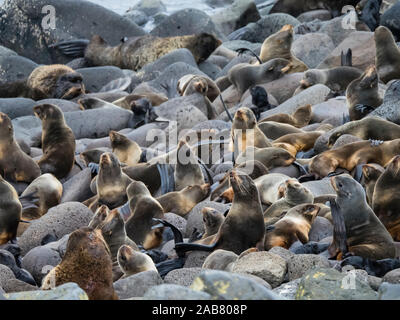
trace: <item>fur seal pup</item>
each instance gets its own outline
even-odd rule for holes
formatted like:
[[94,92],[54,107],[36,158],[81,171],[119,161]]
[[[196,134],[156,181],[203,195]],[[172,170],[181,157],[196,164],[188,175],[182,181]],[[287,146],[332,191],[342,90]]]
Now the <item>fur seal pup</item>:
[[30,183],[40,175],[40,169],[36,162],[32,158],[22,151],[19,145],[14,138],[14,131],[12,123],[9,117],[4,113],[0,112],[0,171],[4,178],[10,181]]
[[204,234],[202,235],[202,239],[204,239],[217,233],[225,218],[223,214],[212,208],[208,207],[204,207],[201,212],[203,217]]
[[350,173],[357,165],[371,163],[375,163],[384,166],[395,156],[400,153],[400,139],[393,140],[384,142],[378,145],[374,145],[372,141],[360,141],[351,143],[335,149],[326,151],[312,158],[309,164],[309,172],[317,177],[321,178],[325,177],[336,170],[339,167],[348,170]]
[[75,56],[82,56],[93,66],[105,66],[110,65],[118,67],[122,69],[130,69],[136,71],[140,70],[145,65],[155,61],[161,57],[177,49],[186,48],[192,53],[196,62],[199,63],[207,59],[216,48],[223,43],[213,35],[205,33],[200,34],[162,38],[150,35],[146,35],[127,39],[116,46],[112,47],[102,38],[98,35],[94,35],[89,42],[88,40],[68,41],[54,45],[53,47],[60,50],[63,54],[68,56],[68,51],[74,51]]
[[132,166],[140,162],[141,157],[142,153],[142,149],[140,147],[136,142],[129,139],[125,136],[115,131],[111,130],[109,134],[112,150],[112,152],[116,155],[120,162],[125,164],[129,166]]
[[292,133],[300,133],[304,131],[289,124],[277,122],[275,121],[267,121],[261,122],[261,120],[258,124],[258,125],[260,129],[264,134],[266,136],[270,139],[274,140],[284,135]]
[[308,69],[308,67],[291,53],[291,48],[293,40],[294,31],[292,25],[285,25],[277,32],[271,35],[265,39],[262,45],[260,54],[260,58],[264,63],[272,59],[276,58],[280,58],[288,60],[289,64],[282,69],[281,71],[285,73],[289,73],[302,72]]
[[[272,145],[268,138],[264,134],[258,127],[256,118],[253,112],[249,108],[245,107],[241,107],[236,111],[232,125],[231,130],[231,150],[234,150],[238,152],[242,152],[246,150],[247,146],[253,146],[259,148],[264,148],[271,147]],[[240,149],[236,149],[235,144],[239,148]]]
[[310,104],[306,104],[308,105],[301,106],[297,108],[296,109],[292,115],[287,114],[285,113],[281,113],[269,116],[260,120],[261,123],[266,122],[272,121],[276,122],[289,124],[297,128],[301,128],[309,124],[310,121],[312,116],[312,107]]
[[387,166],[385,170],[376,181],[372,199],[372,208],[377,216],[389,232],[395,241],[400,241],[400,226],[399,199],[399,192],[398,188],[400,180],[400,156],[396,155]]
[[65,283],[74,282],[78,284],[87,294],[90,300],[118,300],[118,297],[113,288],[112,267],[112,263],[109,250],[100,230],[94,230],[87,227],[83,227],[71,233],[67,243],[66,252],[60,263],[47,274],[42,283],[42,290],[47,290]]
[[111,150],[108,148],[95,148],[97,149],[92,149],[86,150],[80,153],[79,157],[85,164],[87,166],[90,164],[88,163],[93,163],[97,164],[100,162],[100,158],[102,154]]
[[357,68],[353,67],[345,66],[341,66],[328,69],[311,69],[304,72],[303,78],[300,82],[300,88],[305,89],[314,85],[319,84],[324,84],[336,93],[340,93],[345,92],[349,84],[354,80],[358,78],[362,75],[362,71]]
[[57,179],[65,178],[71,170],[75,161],[75,137],[70,127],[68,127],[65,121],[63,113],[59,107],[49,104],[44,104],[33,107],[34,115],[42,121],[42,136],[41,140],[42,144],[43,155],[38,163],[42,173],[52,173]]
[[352,121],[345,124],[334,129],[330,136],[328,140],[328,146],[331,147],[334,145],[338,138],[344,134],[349,134],[360,138],[361,139],[366,140],[370,139],[384,141],[392,140],[400,138],[400,126],[387,120],[377,117],[367,117],[360,120]]
[[175,184],[175,191],[180,191],[188,186],[199,185],[203,185],[205,182],[203,174],[199,164],[196,158],[188,144],[184,140],[180,140],[178,144],[177,153],[177,162],[175,166],[174,176]]
[[152,230],[153,222],[152,218],[157,218],[161,219],[164,215],[164,211],[161,205],[151,194],[144,183],[140,181],[133,181],[128,187],[126,191],[128,196],[129,206],[129,215],[123,215],[126,221],[125,228],[128,235],[135,243],[143,246],[146,250],[158,247],[156,239],[158,234]]
[[272,145],[275,147],[279,147],[284,149],[288,151],[291,155],[295,157],[298,152],[303,151],[307,151],[313,148],[316,140],[325,132],[323,131],[312,131],[310,132],[298,133],[288,134],[281,137],[273,141]]
[[290,209],[300,204],[309,203],[313,203],[314,197],[311,191],[307,188],[301,184],[295,179],[288,179],[280,188],[279,192],[283,193],[283,197],[275,202],[263,213],[264,221],[266,225],[272,224],[281,218]]
[[27,79],[5,83],[0,85],[0,98],[23,97],[30,98],[36,101],[46,99],[63,99],[70,100],[85,93],[82,75],[78,73],[69,67],[64,65],[46,65],[35,68]]
[[210,184],[205,184],[201,185],[195,185],[186,187],[180,191],[170,192],[155,199],[160,203],[163,208],[165,213],[171,212],[181,216],[184,216],[192,210],[194,206],[203,200],[209,195],[210,189]]
[[274,58],[260,65],[242,64],[238,64],[233,67],[229,70],[228,75],[229,80],[236,88],[241,98],[244,92],[255,85],[267,83],[277,79],[283,76],[284,72],[281,70],[290,64],[289,60],[280,58]]
[[288,210],[284,217],[274,224],[266,228],[265,243],[265,250],[269,250],[273,247],[278,246],[289,249],[294,242],[299,241],[304,244],[309,243],[309,232],[314,221],[320,209],[317,205],[309,204],[300,204]]
[[265,229],[263,220],[261,204],[257,188],[251,178],[245,174],[240,174],[232,170],[230,174],[230,182],[234,192],[234,199],[231,207],[217,234],[207,238],[200,240],[195,243],[176,243],[175,250],[180,253],[192,250],[213,251],[219,249],[231,251],[239,255],[244,251],[250,248],[256,247],[263,248],[264,242]]
[[18,225],[21,217],[22,206],[18,198],[18,195],[13,186],[3,179],[3,178],[0,174],[0,245],[6,244],[8,241],[16,239]]
[[400,51],[391,32],[388,28],[383,26],[379,26],[375,31],[374,34],[376,49],[376,56],[375,61],[376,67],[378,71],[379,79],[385,83],[388,83],[391,79],[400,79]]
[[380,176],[385,170],[382,166],[378,165],[379,164],[369,163],[371,164],[366,164],[362,166],[362,170],[363,174],[361,182],[366,192],[367,202],[372,208],[374,190],[376,182]]
[[346,93],[346,98],[349,109],[350,120],[359,120],[375,109],[377,107],[381,105],[383,101],[382,97],[380,97],[378,90],[379,89],[378,85],[379,81],[378,75],[375,66],[371,66],[358,78],[352,81],[347,88]]
[[132,181],[126,174],[122,172],[120,164],[117,157],[112,153],[106,152],[101,155],[99,166],[99,173],[94,179],[97,195],[87,201],[87,203],[92,210],[95,211],[99,205],[105,205],[111,209],[121,206],[126,203],[128,199],[127,197],[126,190],[128,186]]
[[240,153],[236,159],[236,164],[242,164],[247,161],[252,160],[258,161],[261,163],[269,170],[276,167],[283,167],[288,166],[294,162],[296,158],[292,156],[289,152],[281,148],[272,147],[268,148],[264,148],[248,147],[244,152]]
[[212,102],[221,94],[220,90],[213,80],[207,77],[191,74],[187,74],[178,80],[177,89],[178,93],[182,96],[186,96],[197,92],[201,93],[206,96]]
[[[348,255],[353,255],[374,260],[390,258],[395,258],[396,254],[396,249],[392,237],[374,213],[372,209],[367,205],[366,200],[365,192],[361,185],[357,182],[348,174],[331,177],[331,183],[337,194],[333,207],[331,205],[332,215],[340,214],[344,229],[341,234],[337,232],[336,225],[334,228],[334,234],[332,243],[328,250],[332,258],[337,256],[337,260],[341,260]],[[339,245],[344,241],[344,246]],[[347,250],[348,252],[342,252]]]
[[139,251],[135,250],[129,246],[124,245],[119,248],[118,253],[118,262],[120,267],[124,274],[123,278],[142,272],[151,270],[159,272],[158,271],[152,259],[146,254]]
[[270,104],[268,96],[268,94],[264,88],[260,86],[252,86],[254,87],[250,87],[250,93],[252,97],[252,106],[249,108],[252,110],[256,117],[257,121],[261,118],[261,113],[272,109],[276,107],[275,105]]

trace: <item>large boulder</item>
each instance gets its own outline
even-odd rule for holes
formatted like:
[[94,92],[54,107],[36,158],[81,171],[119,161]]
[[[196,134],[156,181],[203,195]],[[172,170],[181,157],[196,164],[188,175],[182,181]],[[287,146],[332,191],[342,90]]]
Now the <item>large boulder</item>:
[[314,268],[326,268],[331,267],[327,259],[321,256],[312,254],[296,254],[291,257],[288,261],[288,276],[290,281],[300,278],[306,273],[310,270]]
[[28,78],[30,74],[38,65],[30,59],[20,56],[16,54],[10,54],[8,55],[0,55],[0,82],[9,82],[21,80]]
[[45,215],[38,219],[33,221],[19,239],[19,244],[21,248],[22,255],[24,255],[30,250],[40,245],[43,238],[50,233],[54,234],[59,239],[65,235],[70,233],[81,227],[87,226],[93,217],[93,212],[86,206],[78,202],[67,202],[51,208]]
[[86,89],[90,92],[96,92],[100,91],[100,89],[113,80],[124,77],[124,73],[120,68],[113,66],[100,66],[96,67],[77,69],[76,71],[82,75],[84,84]]
[[190,288],[174,284],[160,284],[162,285],[153,286],[147,291],[143,297],[143,300],[211,300],[211,296],[207,293],[190,289]]
[[90,184],[92,179],[91,168],[86,168],[78,173],[68,180],[63,184],[63,192],[61,200],[61,203],[75,201],[81,202],[87,200],[93,195],[90,189]]
[[383,282],[386,282],[394,284],[400,284],[400,269],[395,269],[391,271],[385,274],[385,275],[383,278]]
[[400,87],[400,80],[394,80],[387,89],[385,93],[384,98],[382,105],[377,108],[372,112],[367,117],[373,116],[377,116],[395,123],[400,124],[400,99],[399,95]]
[[166,7],[162,1],[160,0],[142,0],[131,9],[136,10],[138,10],[143,12],[148,16],[152,16],[158,13],[166,11]]
[[[49,64],[57,62],[64,63],[70,60],[56,53],[49,46],[62,41],[80,39],[89,39],[94,35],[99,35],[112,45],[117,45],[122,37],[131,37],[145,35],[145,31],[131,21],[103,7],[88,1],[62,0],[18,0],[14,1],[6,1],[3,5],[0,16],[0,23],[2,27],[1,44],[23,56],[31,59],[38,63]],[[56,24],[54,30],[49,23],[51,13],[55,14]],[[53,6],[55,12],[51,11]]]
[[161,285],[163,281],[157,271],[145,271],[119,280],[114,283],[114,288],[117,294],[120,299],[125,299],[137,297],[143,297],[147,290],[154,286]]
[[33,115],[33,107],[35,106],[36,102],[30,99],[24,98],[0,98],[0,112],[7,114],[10,119],[12,119],[23,116],[29,115]]
[[3,287],[7,281],[11,279],[15,279],[15,276],[11,269],[5,265],[0,264],[0,287]]
[[202,270],[202,268],[182,268],[180,269],[176,269],[171,271],[166,275],[164,279],[164,283],[169,284],[174,284],[183,286],[188,287],[192,284],[194,279],[199,275]]
[[384,12],[380,19],[380,25],[385,26],[390,29],[393,34],[397,39],[397,41],[400,41],[400,2],[397,1],[396,3]]
[[379,296],[379,300],[400,300],[400,284],[392,284],[385,282],[383,282],[380,286],[378,292]]

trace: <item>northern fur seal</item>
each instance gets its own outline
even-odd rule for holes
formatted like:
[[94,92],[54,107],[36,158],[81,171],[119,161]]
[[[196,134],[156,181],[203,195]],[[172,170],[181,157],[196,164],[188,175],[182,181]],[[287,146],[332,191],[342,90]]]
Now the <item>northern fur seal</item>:
[[388,258],[395,258],[396,254],[396,249],[392,237],[371,209],[367,204],[364,190],[360,184],[347,174],[331,177],[331,183],[337,194],[336,200],[331,203],[332,215],[334,222],[334,232],[333,241],[328,250],[331,256],[340,260],[348,255],[355,255],[374,260],[378,260]]
[[360,120],[348,122],[343,125],[338,127],[334,129],[329,138],[328,142],[328,146],[332,147],[339,137],[344,134],[348,134],[356,136],[364,140],[368,140],[369,139],[385,141],[392,140],[400,138],[400,126],[387,120],[377,117],[367,117]]
[[386,83],[393,79],[400,79],[400,51],[390,30],[383,26],[379,26],[375,31],[374,35],[375,39],[376,49],[376,56],[375,61],[376,67],[378,71],[379,77],[384,83]]
[[118,158],[120,162],[125,164],[129,166],[133,166],[139,162],[142,154],[142,150],[136,142],[129,139],[125,136],[115,131],[111,130],[109,134],[112,150],[112,151]]
[[284,149],[288,151],[291,155],[295,157],[298,152],[303,151],[307,151],[313,148],[316,140],[325,132],[321,131],[312,131],[310,132],[298,133],[288,134],[281,137],[273,141],[272,145],[275,147],[279,147]]
[[25,182],[30,183],[40,175],[40,169],[36,162],[32,158],[22,151],[19,145],[14,138],[14,131],[12,123],[9,117],[4,113],[0,112],[0,171],[4,178],[10,181]]
[[206,96],[212,102],[219,96],[221,92],[215,82],[208,77],[191,74],[187,74],[178,80],[177,89],[178,93],[182,96],[186,96],[197,92],[201,93]]
[[339,167],[351,171],[359,164],[374,163],[384,166],[395,156],[400,153],[400,139],[393,140],[384,142],[376,146],[370,141],[361,141],[348,144],[333,150],[326,151],[312,158],[309,164],[309,172],[316,175],[318,177],[322,178],[333,172]]
[[362,170],[363,174],[362,178],[361,183],[365,189],[366,193],[367,202],[372,208],[374,190],[376,182],[380,176],[385,170],[382,166],[378,165],[379,164],[369,163],[371,164],[366,164],[362,166]]
[[291,48],[293,40],[294,31],[293,30],[293,25],[285,25],[277,32],[271,35],[265,39],[262,45],[260,54],[260,58],[262,62],[266,62],[272,59],[276,58],[280,58],[284,59],[289,60],[289,64],[282,69],[281,71],[285,73],[292,73],[305,71],[309,68],[291,53]]
[[59,107],[49,104],[44,104],[33,107],[34,114],[42,121],[42,145],[43,155],[38,163],[42,173],[52,173],[57,179],[65,178],[71,170],[75,161],[75,137],[70,127],[68,127],[65,121],[63,113]]
[[304,244],[309,243],[309,232],[314,221],[320,209],[317,205],[311,204],[300,204],[288,210],[284,217],[277,222],[266,229],[265,244],[265,250],[269,250],[273,247],[278,246],[289,249],[294,242],[299,241]]
[[3,178],[0,174],[0,240],[0,245],[6,244],[8,241],[16,239],[18,225],[21,218],[21,213],[22,207],[17,194],[13,186],[3,179]]
[[130,69],[136,71],[140,69],[147,64],[155,61],[161,57],[177,49],[186,48],[192,53],[197,64],[207,59],[210,55],[222,42],[213,35],[204,33],[194,35],[180,36],[164,38],[148,35],[130,38],[114,47],[109,46],[104,39],[97,35],[93,36],[90,41],[71,41],[57,44],[53,47],[60,49],[64,54],[68,55],[68,51],[74,51],[75,56],[83,56],[92,66],[105,66],[109,65],[116,66],[123,69]]
[[280,148],[273,147],[265,148],[248,147],[244,152],[240,153],[236,159],[236,164],[242,164],[247,161],[254,160],[258,161],[261,163],[269,170],[276,167],[281,167],[288,166],[294,162],[297,159],[291,155],[287,150]]
[[223,214],[212,208],[208,207],[204,207],[201,212],[203,217],[204,235],[203,233],[202,239],[204,239],[217,233],[225,218]]
[[152,270],[158,272],[152,259],[146,254],[135,250],[129,246],[124,245],[119,248],[118,255],[118,263],[124,274],[123,278],[142,272]]
[[346,93],[347,104],[349,109],[350,120],[359,120],[375,109],[377,107],[381,105],[383,100],[380,96],[378,91],[379,87],[378,86],[379,80],[376,68],[375,66],[371,66],[358,78],[352,81],[347,88]]
[[257,188],[252,180],[248,175],[235,173],[237,172],[231,170],[230,177],[230,182],[234,192],[234,199],[231,208],[228,213],[217,234],[213,236],[200,240],[195,243],[176,243],[175,250],[180,253],[192,250],[196,250],[213,251],[217,249],[222,249],[232,251],[237,254],[241,254],[244,251],[250,248],[257,247],[263,248],[264,242],[265,229],[263,220],[261,204]]
[[56,267],[51,270],[43,280],[42,289],[45,290],[70,282],[74,282],[87,293],[90,300],[118,300],[118,297],[114,290],[113,286],[112,263],[109,250],[100,230],[94,230],[87,227],[83,227],[73,232],[69,237],[65,254],[61,262]]
[[399,188],[398,188],[400,180],[400,156],[395,156],[387,166],[384,172],[379,177],[376,182],[372,199],[372,207],[375,213],[392,236],[395,241],[400,241],[400,224],[399,203]]
[[272,145],[271,143],[261,130],[258,128],[257,121],[253,112],[249,108],[245,107],[241,107],[236,111],[232,125],[231,130],[231,136],[233,140],[231,143],[231,149],[237,152],[241,152],[245,151],[247,147],[252,147],[262,148],[271,147]]
[[155,199],[161,204],[163,208],[165,213],[171,212],[181,216],[183,216],[190,212],[191,209],[197,204],[203,200],[209,195],[210,189],[210,184],[204,184],[202,185],[197,185],[185,187],[185,188],[178,192],[179,191],[170,192]]
[[69,100],[85,93],[82,75],[78,73],[69,67],[64,65],[48,65],[35,68],[27,79],[14,82],[5,83],[0,85],[0,98],[17,97],[23,97],[30,98],[36,101],[49,98],[58,99],[65,99]]
[[261,122],[261,120],[258,124],[258,125],[261,131],[270,139],[274,140],[284,135],[292,133],[300,133],[304,131],[300,129],[288,124],[274,121],[267,121]]
[[140,181],[133,181],[128,187],[126,191],[128,196],[130,214],[127,219],[125,228],[128,235],[134,242],[142,246],[147,250],[158,246],[156,241],[157,235],[153,229],[152,231],[153,222],[152,218],[163,218],[164,214],[163,208],[161,205],[151,194],[144,183]]
[[296,128],[300,128],[305,126],[308,125],[311,119],[312,115],[312,107],[310,104],[306,104],[308,105],[301,106],[297,108],[296,109],[292,115],[287,114],[285,113],[281,113],[269,116],[260,120],[260,123],[272,121],[282,123],[289,124],[296,127]]

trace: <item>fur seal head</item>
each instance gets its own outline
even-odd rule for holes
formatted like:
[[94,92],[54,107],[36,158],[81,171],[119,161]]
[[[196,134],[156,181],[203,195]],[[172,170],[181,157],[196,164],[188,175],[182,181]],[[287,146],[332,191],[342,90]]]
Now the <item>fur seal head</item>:
[[118,263],[125,276],[129,276],[141,272],[151,270],[157,271],[153,261],[148,255],[139,251],[135,251],[131,246],[124,245],[119,248],[118,253],[117,260],[118,258]]

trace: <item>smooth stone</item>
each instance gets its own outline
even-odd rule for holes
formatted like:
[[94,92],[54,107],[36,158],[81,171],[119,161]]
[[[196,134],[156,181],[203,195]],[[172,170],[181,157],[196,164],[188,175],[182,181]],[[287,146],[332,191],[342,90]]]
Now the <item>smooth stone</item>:
[[218,66],[208,61],[204,61],[200,63],[199,62],[198,68],[199,66],[199,70],[206,74],[209,77],[213,80],[215,80],[217,75],[218,74],[220,73],[222,69]]
[[343,134],[345,135],[341,135],[336,141],[332,147],[332,149],[336,149],[346,145],[352,143],[360,141],[364,141],[360,138],[349,134]]
[[164,3],[160,0],[141,0],[131,9],[141,11],[147,15],[148,16],[152,16],[158,13],[166,11],[166,7]]
[[380,18],[380,25],[385,26],[390,29],[394,36],[399,40],[400,34],[400,18],[399,20],[400,12],[400,3],[397,1],[385,1],[391,3],[395,2],[394,3],[391,7],[386,10]]
[[143,297],[148,289],[154,286],[161,285],[163,281],[158,273],[158,272],[150,270],[138,273],[134,275],[119,280],[114,283],[114,288],[120,300],[121,299],[126,299],[134,297]]
[[210,254],[210,252],[202,251],[193,251],[189,253],[188,252],[187,257],[184,266],[184,268],[201,268],[203,265],[206,259]]
[[0,82],[12,82],[27,79],[31,73],[38,65],[33,61],[27,58],[21,56],[15,55],[8,55],[6,56],[0,56]]
[[63,184],[63,193],[61,199],[61,203],[74,201],[81,202],[86,200],[90,198],[94,194],[90,190],[90,184],[92,179],[91,168],[86,168],[68,180]]
[[100,89],[111,81],[119,78],[124,77],[124,75],[121,69],[114,66],[100,66],[98,67],[93,67],[89,68],[77,69],[76,71],[82,75],[84,84],[86,89],[91,92],[98,92]]
[[313,241],[318,242],[323,239],[329,236],[333,236],[333,226],[329,220],[323,217],[321,217],[317,216],[315,219],[309,232],[309,241]]
[[283,297],[289,300],[295,300],[297,290],[300,284],[301,279],[297,279],[286,283],[281,284],[280,286],[273,289],[273,293],[274,292]]
[[313,268],[326,268],[330,266],[327,259],[318,255],[310,254],[297,254],[293,256],[288,260],[288,271],[289,281],[291,281],[303,277],[303,275]]
[[3,284],[3,288],[6,293],[12,293],[30,291],[34,291],[40,289],[36,286],[34,286],[20,280],[16,279],[9,279]]
[[385,275],[383,278],[383,282],[386,282],[394,284],[400,284],[400,269],[395,269],[391,271],[385,274]]
[[381,300],[400,300],[400,284],[392,284],[385,282],[384,282],[380,285],[378,293],[378,299]]
[[164,279],[164,283],[169,284],[173,284],[180,285],[185,287],[189,287],[192,283],[195,278],[199,275],[202,270],[202,268],[183,268],[179,269],[176,269],[171,271],[166,275]]
[[10,119],[14,119],[18,117],[29,115],[33,115],[33,107],[34,107],[36,103],[34,100],[26,98],[0,98],[0,112],[7,114]]
[[333,117],[339,121],[343,121],[343,116],[348,116],[348,107],[345,99],[339,98],[334,98],[323,102],[316,104],[312,106],[312,113],[311,122],[315,123],[319,123],[325,120],[330,119]]
[[45,100],[40,100],[35,103],[35,107],[36,105],[47,104],[53,104],[57,106],[61,109],[63,113],[77,111],[81,111],[80,106],[80,105],[72,101],[61,99],[43,99]]
[[138,25],[141,26],[145,25],[148,21],[149,19],[147,15],[143,12],[138,10],[128,10],[123,16],[128,19],[132,21]]
[[278,246],[271,248],[268,252],[273,254],[278,255],[282,258],[286,261],[286,262],[295,254],[290,251],[282,247]]
[[328,10],[318,9],[320,10],[313,10],[305,12],[296,17],[301,22],[310,22],[316,20],[314,19],[318,19],[322,21],[326,21],[332,19],[332,15],[330,11]]
[[368,117],[377,116],[395,123],[400,124],[400,101],[399,96],[400,84],[400,80],[394,80],[389,86],[385,93],[382,105],[377,108],[366,116]]
[[14,274],[10,268],[4,265],[0,264],[0,287],[2,287],[3,288],[6,282],[10,279],[15,279],[15,275]]
[[202,266],[203,269],[207,269],[220,270],[225,271],[232,272],[234,264],[238,259],[240,257],[234,253],[234,252],[221,249],[218,249],[214,251],[207,257]]
[[204,292],[196,291],[184,286],[172,284],[162,284],[160,285],[151,287],[145,294],[143,297],[143,300],[211,300],[211,296]]

